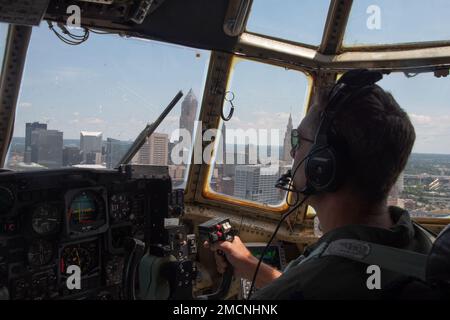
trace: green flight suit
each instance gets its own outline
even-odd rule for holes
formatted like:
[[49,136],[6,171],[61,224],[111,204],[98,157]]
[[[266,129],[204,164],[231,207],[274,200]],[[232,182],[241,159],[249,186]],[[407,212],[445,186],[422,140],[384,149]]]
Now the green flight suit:
[[413,224],[407,211],[396,207],[389,207],[390,214],[395,224],[390,229],[386,229],[362,225],[349,225],[331,231],[322,236],[317,243],[305,249],[304,254],[289,264],[282,275],[272,283],[255,292],[251,299],[266,300],[327,299],[379,299],[386,298],[386,291],[404,277],[403,275],[381,268],[380,279],[382,289],[368,289],[367,280],[371,275],[367,269],[369,265],[342,257],[334,256],[317,256],[308,258],[318,247],[339,239],[355,239],[403,249],[410,250],[425,254],[431,249],[432,243],[418,227]]

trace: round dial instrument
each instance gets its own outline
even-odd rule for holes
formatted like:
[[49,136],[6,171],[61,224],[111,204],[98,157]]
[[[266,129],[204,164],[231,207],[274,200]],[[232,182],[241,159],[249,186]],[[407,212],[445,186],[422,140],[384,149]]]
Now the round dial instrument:
[[59,230],[59,225],[60,227],[61,220],[58,208],[55,206],[47,204],[42,204],[35,208],[32,214],[32,218],[31,223],[33,229],[37,234],[42,235],[46,235],[54,233]]
[[80,246],[72,246],[64,249],[62,256],[64,268],[63,273],[67,267],[71,265],[76,265],[80,267],[82,273],[86,273],[86,272],[90,271],[92,264],[92,260],[91,253],[86,249]]
[[5,214],[6,214],[13,208],[15,200],[14,197],[13,193],[9,189],[4,187],[0,187],[0,215]]
[[70,225],[71,230],[79,231],[83,232],[104,224],[106,220],[105,207],[103,198],[95,192],[90,190],[86,190],[79,193],[74,197],[69,206],[68,212]]
[[30,246],[27,254],[28,262],[33,266],[41,266],[49,263],[53,256],[53,248],[51,243],[47,241],[41,240],[35,240]]
[[82,243],[70,245],[64,248],[61,253],[60,268],[62,273],[65,273],[67,268],[71,265],[75,265],[79,266],[83,275],[86,275],[99,266],[99,249],[97,241],[91,241]]

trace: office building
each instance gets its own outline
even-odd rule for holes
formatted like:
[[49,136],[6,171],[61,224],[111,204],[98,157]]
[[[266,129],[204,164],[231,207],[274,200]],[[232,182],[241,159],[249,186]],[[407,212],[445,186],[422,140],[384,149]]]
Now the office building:
[[30,163],[32,162],[37,163],[37,159],[32,159],[31,154],[31,137],[33,130],[41,129],[42,130],[47,130],[47,124],[45,124],[37,122],[32,122],[34,123],[26,123],[25,143],[24,156],[24,162],[26,163]]
[[108,169],[112,169],[119,165],[119,163],[122,158],[128,150],[130,147],[132,143],[130,142],[126,142],[110,138],[107,138],[106,145],[105,158],[106,166]]
[[197,111],[198,105],[198,101],[191,88],[182,103],[181,109],[180,124],[179,128],[188,130],[191,136],[192,141],[193,139],[194,125],[196,118]]
[[102,132],[97,132],[81,131],[80,136],[80,149],[82,156],[82,164],[101,164],[102,146]]
[[278,166],[247,165],[237,165],[234,180],[234,196],[242,199],[269,204],[277,204],[281,199],[281,194],[279,190],[274,187],[279,177],[279,170]]
[[153,165],[168,166],[168,152],[169,138],[168,134],[156,133],[155,131],[147,140],[135,157],[133,161],[139,164]]
[[69,167],[80,164],[82,159],[81,154],[80,148],[79,148],[75,146],[65,146],[63,149],[63,166],[65,167]]
[[293,128],[292,119],[291,115],[289,115],[289,118],[288,123],[286,129],[283,145],[283,149],[282,160],[287,161],[292,161],[292,158],[290,154],[292,146],[291,145],[291,136]]
[[31,158],[34,162],[51,169],[56,168],[62,167],[63,163],[63,133],[59,131],[55,130],[37,129],[33,129],[31,135]]

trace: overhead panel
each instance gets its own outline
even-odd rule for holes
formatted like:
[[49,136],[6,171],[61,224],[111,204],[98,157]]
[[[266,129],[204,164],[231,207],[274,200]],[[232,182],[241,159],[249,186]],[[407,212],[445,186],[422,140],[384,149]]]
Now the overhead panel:
[[21,25],[36,26],[40,24],[47,8],[49,4],[50,0],[0,0],[0,22],[4,22],[8,23]]
[[94,0],[51,0],[44,19],[65,24],[69,17],[66,10],[69,5],[78,4],[82,10],[81,22],[82,26],[149,39],[173,43],[197,48],[230,52],[234,49],[240,30],[240,24],[245,18],[247,0],[242,2],[242,10],[237,10],[235,16],[240,22],[232,26],[231,33],[227,34],[224,29],[228,9],[231,2],[227,0],[195,0],[190,1],[182,0],[116,0],[107,2]]

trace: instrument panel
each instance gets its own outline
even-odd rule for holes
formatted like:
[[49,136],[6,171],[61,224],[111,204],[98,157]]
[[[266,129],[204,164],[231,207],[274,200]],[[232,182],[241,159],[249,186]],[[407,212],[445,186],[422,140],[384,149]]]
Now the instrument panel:
[[[169,176],[137,177],[125,172],[113,170],[71,169],[50,171],[22,172],[6,172],[0,174],[0,289],[7,290],[10,299],[27,299],[31,300],[52,299],[121,299],[124,285],[124,268],[127,264],[126,240],[133,238],[145,242],[150,236],[147,226],[152,212],[167,213],[170,205],[171,183]],[[73,288],[67,284],[78,275],[71,270],[75,265],[80,277],[80,285]]]

